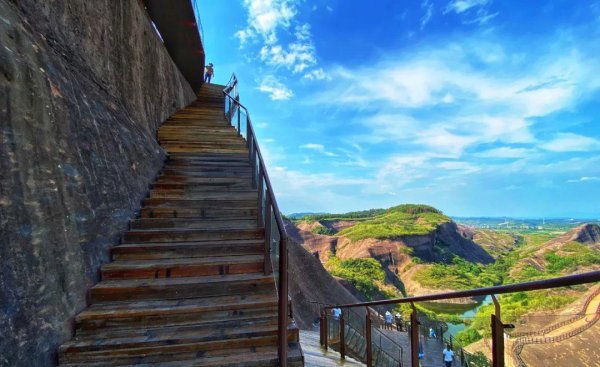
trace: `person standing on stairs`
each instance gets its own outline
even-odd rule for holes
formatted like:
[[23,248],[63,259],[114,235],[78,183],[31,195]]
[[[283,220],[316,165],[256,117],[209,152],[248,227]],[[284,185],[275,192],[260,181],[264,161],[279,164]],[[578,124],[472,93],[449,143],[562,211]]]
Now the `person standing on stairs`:
[[447,344],[446,349],[443,350],[443,360],[445,364],[446,367],[451,367],[454,359],[454,353],[451,349],[450,344]]
[[214,68],[212,63],[209,63],[205,68],[205,75],[204,80],[206,83],[210,83],[212,78],[214,75]]

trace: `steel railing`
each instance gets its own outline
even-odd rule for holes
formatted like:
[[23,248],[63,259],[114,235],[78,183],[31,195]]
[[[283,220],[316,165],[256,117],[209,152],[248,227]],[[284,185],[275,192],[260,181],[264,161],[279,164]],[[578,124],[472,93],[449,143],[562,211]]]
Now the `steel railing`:
[[278,343],[279,365],[285,367],[287,363],[287,337],[289,310],[288,305],[289,300],[288,283],[288,257],[287,244],[288,238],[283,221],[266,168],[265,164],[247,108],[240,103],[237,85],[238,81],[234,73],[223,91],[225,99],[224,115],[226,120],[235,127],[239,134],[245,137],[248,150],[250,163],[252,170],[252,187],[258,190],[259,205],[258,210],[258,228],[264,228],[265,247],[264,266],[265,275],[272,274],[275,279],[278,297]]
[[[418,366],[417,352],[419,339],[418,328],[419,323],[415,303],[426,301],[434,301],[469,297],[492,296],[494,301],[495,313],[491,315],[492,337],[492,366],[497,367],[504,366],[504,329],[513,326],[501,323],[500,305],[494,295],[501,294],[530,291],[578,285],[582,284],[600,282],[600,270],[591,272],[536,281],[452,292],[420,296],[350,304],[330,305],[323,307],[323,313],[328,314],[332,308],[346,309],[395,305],[403,303],[408,303],[412,305],[410,338],[411,350],[411,366]],[[581,333],[595,323],[600,317],[600,306],[592,321],[563,335],[552,338],[521,338],[513,347],[512,353],[520,365],[521,362],[518,357],[520,351],[525,343],[542,343],[559,341]],[[321,321],[321,329],[326,327]],[[366,365],[371,366],[369,358]]]

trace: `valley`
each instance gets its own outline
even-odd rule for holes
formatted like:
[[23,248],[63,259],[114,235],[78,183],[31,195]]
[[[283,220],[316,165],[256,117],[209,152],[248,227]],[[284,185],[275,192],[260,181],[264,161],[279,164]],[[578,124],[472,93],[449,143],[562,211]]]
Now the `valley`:
[[[310,214],[290,219],[289,231],[291,236],[323,264],[329,273],[358,300],[372,300],[421,295],[549,278],[569,274],[600,269],[600,226],[594,220],[554,219],[452,218],[429,205],[408,205],[341,214]],[[512,294],[499,297],[503,314],[503,322],[516,323],[515,335],[540,326],[531,320],[544,319],[546,323],[561,319],[571,308],[591,294],[594,285]],[[456,304],[440,303],[424,303],[417,306],[428,319],[447,322],[449,332],[457,343],[488,354],[482,346],[490,336],[489,318],[494,309],[490,299],[459,299]],[[408,306],[396,309],[408,317]]]

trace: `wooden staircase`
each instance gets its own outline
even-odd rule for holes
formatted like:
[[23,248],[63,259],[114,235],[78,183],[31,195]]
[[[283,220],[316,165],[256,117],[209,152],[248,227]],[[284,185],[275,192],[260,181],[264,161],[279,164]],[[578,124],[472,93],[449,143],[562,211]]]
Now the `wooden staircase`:
[[[112,249],[112,262],[101,267],[102,280],[89,291],[90,306],[76,317],[76,333],[74,339],[60,346],[59,363],[63,366],[277,366],[278,300],[273,275],[264,273],[265,239],[264,228],[258,228],[258,191],[252,188],[252,177],[246,142],[223,117],[223,86],[204,84],[195,103],[173,115],[159,130],[158,139],[170,156],[143,205],[138,218],[132,221],[120,244]],[[288,329],[288,366],[303,366],[298,329],[290,318]]]

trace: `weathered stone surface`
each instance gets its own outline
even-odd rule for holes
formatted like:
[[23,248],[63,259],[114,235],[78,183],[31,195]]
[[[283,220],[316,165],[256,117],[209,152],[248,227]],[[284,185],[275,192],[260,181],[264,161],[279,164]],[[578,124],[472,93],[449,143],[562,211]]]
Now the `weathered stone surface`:
[[195,99],[192,90],[176,68],[151,26],[139,2],[130,0],[108,1],[59,0],[51,1],[21,0],[0,0],[0,366],[53,366],[56,362],[56,346],[72,336],[72,316],[86,305],[86,291],[98,278],[98,266],[108,260],[108,249],[117,242],[129,219],[133,216],[165,156],[155,140],[155,130],[170,114]]

